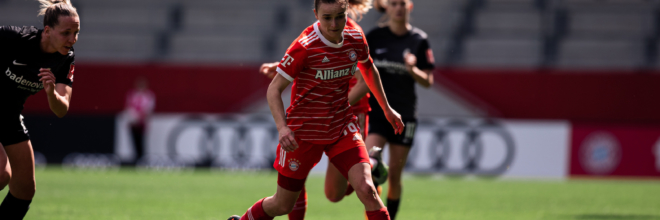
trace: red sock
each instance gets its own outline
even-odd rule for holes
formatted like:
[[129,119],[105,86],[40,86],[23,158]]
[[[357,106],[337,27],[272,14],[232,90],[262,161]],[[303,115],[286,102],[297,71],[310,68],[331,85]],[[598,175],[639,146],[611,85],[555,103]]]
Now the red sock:
[[354,189],[350,183],[348,183],[347,186],[345,193],[346,197],[347,196],[353,193],[354,191]]
[[242,216],[240,220],[273,220],[274,218],[267,215],[264,210],[262,205],[265,198],[264,198],[255,203],[253,206],[248,209],[246,213]]
[[381,208],[380,210],[368,211],[366,212],[369,220],[390,220],[389,214],[387,210],[387,208]]
[[304,220],[304,218],[306,213],[307,205],[307,194],[305,188],[303,188],[296,202],[292,211],[288,215],[289,220]]

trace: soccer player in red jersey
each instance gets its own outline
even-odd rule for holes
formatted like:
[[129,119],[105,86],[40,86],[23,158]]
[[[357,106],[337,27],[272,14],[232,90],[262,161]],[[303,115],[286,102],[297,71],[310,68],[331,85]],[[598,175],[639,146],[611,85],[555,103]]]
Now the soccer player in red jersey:
[[[369,121],[369,115],[368,114],[371,109],[369,105],[369,90],[361,74],[355,74],[351,81],[350,79],[348,100],[351,106],[352,111],[357,117],[357,121],[363,140],[366,140]],[[339,202],[344,196],[353,191],[352,186],[347,192],[347,181],[339,171],[330,162],[326,175],[326,187],[325,192],[328,199],[333,202]],[[346,27],[357,29],[364,35],[361,27],[357,24],[356,20],[360,20],[371,8],[371,0],[349,0],[349,17],[346,23]],[[303,187],[293,209],[288,215],[289,220],[303,220],[307,209],[307,196],[306,189]],[[278,74],[276,70],[279,62],[263,63],[259,72],[272,79]],[[377,187],[379,192],[380,196],[380,187]]]
[[[370,220],[390,219],[387,210],[377,194],[371,178],[370,161],[354,116],[348,102],[348,85],[358,66],[365,80],[394,129],[399,132],[403,130],[403,125],[397,112],[390,108],[382,88],[379,75],[369,56],[369,49],[364,36],[358,29],[346,28],[348,1],[344,0],[315,0],[314,11],[318,21],[306,29],[292,44],[278,66],[276,75],[269,87],[267,95],[270,108],[279,132],[278,154],[274,166],[279,171],[277,192],[272,196],[259,200],[241,217],[233,216],[229,219],[260,220],[291,213],[309,172],[325,152],[338,170],[354,187],[358,197],[364,205]],[[292,82],[292,102],[285,115],[280,93]]]

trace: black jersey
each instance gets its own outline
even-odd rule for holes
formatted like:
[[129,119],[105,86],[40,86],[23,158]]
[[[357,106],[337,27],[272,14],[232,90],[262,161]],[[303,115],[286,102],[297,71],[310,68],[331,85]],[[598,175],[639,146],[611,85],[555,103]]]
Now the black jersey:
[[[413,54],[417,57],[417,68],[424,70],[434,68],[434,58],[428,42],[426,33],[419,29],[414,27],[406,34],[402,36],[398,36],[391,32],[390,27],[381,27],[371,31],[366,35],[368,43],[370,47],[370,53],[380,74],[385,94],[391,107],[404,117],[416,117],[416,107],[417,99],[415,91],[415,81],[408,71],[404,63],[404,53],[409,52]],[[372,110],[370,117],[383,117],[383,112],[373,94],[369,100]]]
[[62,83],[71,86],[73,81],[74,63],[74,54],[72,48],[67,55],[62,55],[58,52],[50,54],[42,52],[40,45],[42,30],[32,27],[0,26],[0,113],[11,113],[15,114],[21,112],[24,104],[28,97],[35,94],[44,88],[38,75],[40,68],[50,68],[56,79],[56,83]]

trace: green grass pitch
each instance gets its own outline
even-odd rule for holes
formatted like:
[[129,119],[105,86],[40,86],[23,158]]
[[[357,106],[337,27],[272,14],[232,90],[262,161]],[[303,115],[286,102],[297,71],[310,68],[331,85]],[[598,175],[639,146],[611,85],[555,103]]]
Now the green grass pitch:
[[[276,172],[246,172],[199,169],[195,171],[164,172],[123,169],[116,171],[66,171],[59,167],[49,167],[36,173],[38,191],[26,219],[90,219],[94,220],[117,219],[178,219],[224,219],[233,214],[242,215],[257,199],[274,194],[276,183]],[[404,195],[398,219],[497,220],[553,220],[557,219],[596,220],[637,220],[660,219],[660,181],[574,180],[569,181],[547,180],[492,180],[440,178],[436,176],[423,176],[407,175],[404,181]],[[311,175],[307,182],[309,197],[307,220],[364,219],[363,208],[354,193],[337,204],[327,201],[323,193],[323,175]],[[1,194],[3,198],[8,189],[4,189]],[[281,220],[287,217],[277,217]]]

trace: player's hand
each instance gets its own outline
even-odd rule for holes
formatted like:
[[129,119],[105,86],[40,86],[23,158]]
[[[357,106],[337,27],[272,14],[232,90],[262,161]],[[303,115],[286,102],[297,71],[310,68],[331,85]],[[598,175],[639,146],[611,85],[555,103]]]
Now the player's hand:
[[54,75],[51,71],[50,68],[41,68],[39,73],[38,76],[42,78],[38,79],[41,81],[44,87],[45,91],[49,94],[53,94],[55,90],[55,82],[56,80]]
[[396,135],[397,134],[402,134],[402,133],[404,129],[404,124],[399,113],[394,110],[395,109],[390,108],[384,112],[387,119],[394,129]]
[[279,142],[281,146],[281,148],[288,152],[291,152],[295,150],[299,147],[294,137],[293,131],[292,131],[287,127],[289,126],[285,126],[279,129],[278,128],[279,136]]
[[274,62],[272,63],[265,63],[261,65],[260,69],[260,73],[266,76],[271,79],[273,79],[277,73],[276,70],[277,67],[279,63],[278,62]]
[[417,63],[417,59],[415,55],[409,52],[409,50],[405,50],[407,51],[404,51],[404,63],[408,72],[413,72],[413,68],[415,67]]

